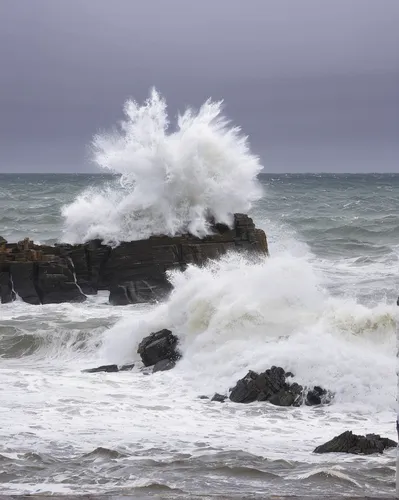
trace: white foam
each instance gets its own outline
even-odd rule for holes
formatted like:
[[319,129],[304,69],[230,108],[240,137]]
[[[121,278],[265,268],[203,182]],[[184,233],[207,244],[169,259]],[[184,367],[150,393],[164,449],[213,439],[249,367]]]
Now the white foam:
[[170,131],[165,101],[154,89],[145,103],[141,106],[129,99],[124,106],[125,120],[113,132],[95,135],[93,142],[93,159],[97,165],[121,176],[119,180],[106,186],[101,190],[90,189],[84,192],[70,205],[63,207],[62,211],[65,221],[63,240],[74,243],[99,237],[109,244],[146,238],[153,234],[174,234],[187,231],[198,236],[203,236],[209,232],[209,216],[213,216],[218,222],[231,224],[233,212],[248,212],[253,201],[259,199],[262,192],[256,176],[262,169],[258,157],[251,154],[247,140],[238,127],[232,127],[221,113],[221,102],[206,101],[197,113],[189,109],[178,118],[176,127]]
[[173,330],[181,340],[183,358],[175,370],[179,377],[184,377],[197,392],[225,391],[249,369],[264,370],[272,365],[278,365],[294,372],[298,382],[307,385],[322,385],[336,393],[336,403],[364,405],[382,409],[393,408],[395,400],[395,323],[396,307],[384,304],[368,308],[349,298],[332,298],[323,287],[323,276],[317,274],[308,258],[300,258],[284,253],[255,264],[238,255],[230,255],[203,268],[189,267],[185,273],[176,272],[170,275],[175,288],[169,300],[145,315],[125,319],[105,333],[104,358],[123,361],[136,356],[137,344],[146,334],[157,329],[167,327]]

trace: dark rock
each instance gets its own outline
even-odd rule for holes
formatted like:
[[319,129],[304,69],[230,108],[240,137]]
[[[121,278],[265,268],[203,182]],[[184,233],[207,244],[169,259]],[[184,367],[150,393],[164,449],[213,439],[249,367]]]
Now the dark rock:
[[36,264],[32,262],[19,262],[17,263],[13,263],[9,266],[14,286],[15,291],[23,301],[33,305],[39,305],[43,302],[37,284],[38,268]]
[[9,270],[4,270],[6,271],[0,272],[0,303],[3,304],[9,303],[15,300],[16,296],[15,292],[13,290],[13,286],[11,276]]
[[43,262],[37,269],[37,276],[35,285],[42,304],[48,304],[68,302],[73,303],[78,303],[86,301],[86,297],[82,292],[75,282],[73,273],[68,265],[62,261],[57,262]]
[[242,379],[239,380],[236,385],[232,390],[230,396],[230,400],[237,403],[250,403],[256,401],[261,392],[255,381],[257,380],[258,374],[250,370],[247,375]]
[[159,361],[154,365],[153,369],[153,373],[161,371],[166,371],[171,369],[175,367],[176,363],[176,361],[168,359],[164,359],[160,361]]
[[288,385],[290,384],[285,384],[284,388],[280,389],[278,393],[274,394],[270,397],[268,401],[272,404],[279,406],[299,406],[301,403],[302,387],[297,384]]
[[120,306],[131,304],[132,302],[128,294],[127,287],[122,285],[113,285],[110,289],[109,302],[111,305]]
[[83,373],[92,373],[105,372],[109,373],[118,372],[119,370],[117,365],[113,364],[111,365],[105,365],[94,368],[82,370]]
[[256,401],[266,401],[278,406],[299,406],[304,403],[310,405],[326,404],[330,402],[333,397],[331,393],[318,386],[307,392],[304,399],[304,389],[300,384],[287,382],[287,378],[293,378],[292,372],[285,372],[283,368],[274,366],[264,372],[259,374],[253,371],[249,371],[245,377],[237,382],[236,386],[231,389],[230,400],[239,403],[250,403]]
[[[235,214],[231,227],[213,221],[210,225],[214,234],[201,239],[188,234],[173,237],[163,236],[155,236],[145,240],[120,243],[116,248],[104,245],[99,239],[76,245],[59,244],[54,246],[36,245],[28,239],[17,243],[0,242],[0,272],[4,272],[5,268],[10,269],[15,290],[23,300],[32,304],[68,302],[79,302],[85,300],[87,294],[95,294],[99,290],[112,290],[110,302],[116,304],[146,302],[153,302],[164,298],[172,289],[166,275],[167,270],[184,270],[188,264],[203,265],[210,259],[216,258],[231,250],[241,250],[261,255],[268,255],[267,238],[262,230],[256,229],[252,219],[243,214]],[[118,286],[124,287],[121,291]]]
[[387,448],[397,447],[397,443],[387,438],[382,438],[378,435],[372,434],[367,434],[366,436],[356,435],[349,431],[347,431],[336,437],[322,445],[317,447],[314,451],[316,453],[339,453],[362,454],[367,455],[377,453],[382,453]]
[[198,398],[202,400],[209,400],[209,397],[205,395],[200,395]]
[[119,369],[119,371],[130,371],[134,368],[135,364],[124,364],[126,365],[122,365]]
[[305,402],[306,405],[311,406],[331,403],[333,396],[331,392],[324,389],[319,386],[315,386],[312,390],[308,391],[306,395]]
[[222,395],[218,393],[215,393],[211,400],[211,401],[223,403],[228,397],[226,395]]
[[[237,382],[236,386],[232,390],[230,396],[231,401],[239,403],[248,403],[256,401],[269,401],[272,396],[280,393],[281,390],[287,388],[285,372],[282,368],[273,366],[272,368],[260,374],[250,370],[245,377]],[[280,394],[280,399],[283,397]]]
[[144,338],[139,345],[138,350],[144,365],[147,366],[152,366],[162,360],[176,361],[180,358],[180,354],[177,349],[178,339],[169,329],[164,329],[154,333]]

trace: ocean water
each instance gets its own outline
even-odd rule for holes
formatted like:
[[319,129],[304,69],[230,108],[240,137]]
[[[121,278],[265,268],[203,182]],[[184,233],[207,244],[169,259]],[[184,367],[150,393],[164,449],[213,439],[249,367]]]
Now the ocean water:
[[[216,495],[232,498],[261,497],[266,493],[292,493],[386,494],[393,493],[396,449],[377,456],[313,455],[313,448],[347,429],[358,433],[375,432],[395,439],[395,322],[397,315],[399,232],[399,175],[261,175],[263,196],[250,211],[257,225],[267,231],[271,256],[262,263],[253,263],[233,254],[203,269],[193,268],[171,277],[176,289],[166,303],[153,306],[110,307],[103,293],[82,304],[31,306],[18,301],[0,307],[0,492],[9,493],[124,492],[165,498]],[[101,187],[111,177],[82,175],[0,175],[0,234],[12,242],[27,235],[42,243],[62,239],[64,224],[61,208],[74,201],[85,188]],[[262,403],[242,405],[204,401],[197,397],[225,391],[249,369],[263,370],[274,364],[293,371],[300,384],[320,384],[336,392],[334,404],[321,408],[281,408]],[[137,361],[136,344],[145,334],[159,327],[169,327],[180,337],[184,356],[174,370],[146,377],[137,366],[133,372],[110,374],[83,374],[80,370],[104,363]]]
[[[246,139],[220,116],[220,104],[208,102],[196,113],[188,111],[179,119],[174,132],[170,132],[164,101],[154,92],[142,107],[130,101],[125,104],[125,121],[113,132],[93,138],[94,160],[113,175],[0,175],[0,235],[13,242],[28,236],[38,242],[83,241],[96,236],[114,245],[123,239],[141,238],[161,231],[171,234],[189,230],[198,235],[207,234],[209,214],[229,223],[232,211],[249,211],[257,226],[267,231],[271,257],[255,261],[233,253],[202,268],[190,267],[184,272],[169,275],[174,287],[170,297],[160,304],[111,308],[106,292],[91,297],[83,304],[32,306],[18,301],[0,307],[0,492],[11,494],[96,493],[136,494],[137,498],[263,498],[267,494],[326,495],[388,495],[394,493],[396,450],[392,449],[379,456],[315,455],[314,448],[347,429],[362,434],[372,432],[396,439],[396,351],[395,326],[398,319],[399,175],[258,175],[262,167],[250,150]],[[264,403],[241,404],[212,402],[198,397],[227,392],[248,370],[264,370],[275,364],[295,373],[295,380],[305,386],[320,385],[336,393],[331,406],[283,408]],[[183,357],[172,371],[146,375],[136,352],[138,343],[147,333],[169,327],[179,338]],[[81,370],[102,364],[136,362],[132,372],[88,374]]]

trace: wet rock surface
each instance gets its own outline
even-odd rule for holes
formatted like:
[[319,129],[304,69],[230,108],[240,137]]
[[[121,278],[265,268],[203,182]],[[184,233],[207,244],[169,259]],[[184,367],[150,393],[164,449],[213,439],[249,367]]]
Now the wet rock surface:
[[82,373],[97,373],[101,372],[112,373],[127,371],[131,371],[134,368],[135,364],[128,364],[120,366],[119,366],[115,364],[111,364],[109,365],[103,365],[98,367],[86,369],[82,370]]
[[215,393],[213,397],[211,399],[212,402],[217,402],[224,403],[228,398],[228,396],[217,393]]
[[163,361],[176,362],[181,356],[177,348],[178,343],[178,339],[169,329],[163,329],[144,338],[140,343],[138,347],[138,354],[140,354],[144,366],[152,366],[157,364],[158,362]]
[[266,401],[277,406],[298,406],[305,404],[310,406],[330,403],[333,397],[330,392],[318,386],[316,386],[310,390],[306,389],[302,386],[295,382],[291,383],[288,380],[294,375],[290,372],[286,372],[280,367],[273,366],[264,372],[260,373],[249,371],[246,376],[239,380],[236,385],[232,388],[229,396],[230,400],[236,403],[249,403],[257,401]]
[[175,367],[176,363],[176,361],[168,359],[162,359],[164,360],[159,361],[154,365],[153,369],[153,373],[155,373],[161,371],[166,371],[170,370]]
[[112,364],[110,365],[105,365],[93,368],[87,369],[82,370],[83,373],[94,373],[105,372],[110,373],[119,372],[119,369],[117,365],[116,364]]
[[110,290],[110,304],[122,305],[160,300],[170,292],[171,286],[166,276],[166,271],[175,269],[184,270],[189,264],[202,265],[208,260],[217,258],[231,250],[245,251],[261,255],[268,255],[267,239],[264,231],[256,228],[251,218],[244,214],[235,214],[233,228],[220,224],[211,225],[213,234],[201,239],[188,234],[174,237],[162,236],[155,236],[145,240],[121,243],[116,247],[104,246],[99,239],[76,245],[60,244],[54,246],[36,245],[28,239],[15,243],[7,243],[4,239],[0,240],[0,273],[7,275],[1,278],[0,290],[3,304],[13,299],[14,295],[10,294],[8,283],[12,282],[14,291],[26,302],[33,304],[41,304],[67,302],[80,302],[86,300],[86,295],[96,294],[98,290]]
[[398,446],[396,442],[387,438],[380,437],[379,435],[373,434],[368,434],[364,436],[353,434],[352,431],[347,431],[318,447],[313,451],[316,453],[343,453],[368,455],[378,453],[383,453],[384,449],[391,448]]

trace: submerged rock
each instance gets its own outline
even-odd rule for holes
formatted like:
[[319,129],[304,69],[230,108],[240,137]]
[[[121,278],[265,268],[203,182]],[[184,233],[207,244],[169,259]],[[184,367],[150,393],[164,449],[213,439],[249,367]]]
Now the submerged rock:
[[220,393],[215,393],[213,397],[212,396],[211,401],[215,402],[219,402],[221,403],[225,402],[226,399],[228,399],[228,396],[219,394]]
[[155,373],[161,371],[167,371],[175,367],[176,363],[176,361],[168,359],[164,359],[160,361],[159,361],[154,365],[153,369],[153,373]]
[[163,329],[144,338],[140,343],[137,351],[140,355],[144,365],[149,366],[155,365],[159,362],[165,360],[176,362],[181,356],[177,349],[178,339],[169,329]]
[[134,368],[135,364],[124,364],[126,365],[122,365],[119,369],[119,371],[130,371]]
[[374,434],[368,434],[364,436],[353,434],[352,431],[347,431],[343,433],[322,445],[317,447],[314,451],[316,453],[339,453],[362,454],[367,455],[377,453],[381,453],[388,448],[392,448],[397,446],[396,442],[387,438],[382,438],[378,435]]
[[82,370],[82,373],[97,373],[102,372],[113,373],[117,372],[130,371],[134,368],[135,364],[126,364],[119,367],[119,366],[115,364],[111,364],[109,365],[103,365],[98,367],[87,369]]
[[231,401],[238,403],[250,403],[256,401],[266,401],[277,406],[299,406],[304,403],[307,405],[312,405],[325,404],[331,401],[333,394],[318,386],[308,391],[304,389],[300,384],[287,382],[287,379],[293,377],[292,372],[287,372],[281,367],[272,366],[271,368],[259,374],[253,371],[249,371],[246,376],[238,381],[236,385],[232,389],[229,397]]
[[109,365],[105,365],[94,368],[82,370],[83,373],[94,373],[105,372],[110,373],[119,372],[119,369],[117,365],[116,364],[113,364]]

